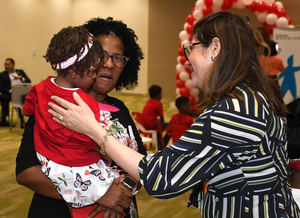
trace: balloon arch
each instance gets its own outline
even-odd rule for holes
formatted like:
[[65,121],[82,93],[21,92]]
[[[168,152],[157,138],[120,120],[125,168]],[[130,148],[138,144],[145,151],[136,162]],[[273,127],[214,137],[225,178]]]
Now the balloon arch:
[[176,69],[176,87],[177,85],[176,92],[177,97],[180,96],[188,96],[194,109],[197,108],[197,103],[199,99],[199,89],[193,87],[191,79],[191,71],[184,65],[186,61],[182,47],[183,44],[188,43],[192,40],[192,31],[194,22],[214,12],[231,9],[229,8],[247,9],[255,13],[259,22],[263,23],[266,32],[272,39],[273,29],[275,27],[292,27],[292,22],[283,6],[282,2],[273,0],[197,0],[191,14],[187,15],[183,30],[179,34],[179,45]]

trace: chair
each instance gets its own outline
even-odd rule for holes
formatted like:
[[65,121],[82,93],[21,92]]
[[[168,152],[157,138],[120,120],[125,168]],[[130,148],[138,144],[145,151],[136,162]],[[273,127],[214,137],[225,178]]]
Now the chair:
[[186,126],[178,125],[171,124],[167,126],[165,130],[167,135],[171,136],[173,144],[176,141],[186,132],[187,128],[185,127]]
[[[12,128],[13,116],[13,109],[18,110],[18,109],[22,110],[24,103],[24,95],[28,94],[29,91],[32,86],[32,84],[30,83],[19,83],[21,84],[16,84],[12,85],[12,97],[11,104],[10,123],[10,132]],[[19,134],[21,134],[21,121],[19,117],[18,128],[19,126]]]
[[134,111],[131,112],[133,118],[134,118],[135,123],[138,130],[142,135],[141,137],[144,144],[152,144],[154,147],[156,152],[158,151],[157,136],[157,131],[155,130],[149,130],[145,129],[144,124],[144,120],[142,114],[142,113]]

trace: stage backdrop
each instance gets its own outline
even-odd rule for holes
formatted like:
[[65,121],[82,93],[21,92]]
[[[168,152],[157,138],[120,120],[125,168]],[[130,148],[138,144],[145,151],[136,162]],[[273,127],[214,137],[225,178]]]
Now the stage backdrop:
[[287,104],[297,98],[300,98],[300,27],[293,28],[274,28],[273,40],[278,43],[280,51],[279,55],[282,59],[286,70],[278,75],[282,93],[284,101]]

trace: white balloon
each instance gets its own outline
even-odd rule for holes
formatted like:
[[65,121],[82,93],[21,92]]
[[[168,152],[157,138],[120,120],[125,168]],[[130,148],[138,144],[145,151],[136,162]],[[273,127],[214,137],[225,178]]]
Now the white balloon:
[[175,92],[177,96],[180,96],[180,88],[176,88]]
[[193,89],[193,84],[191,79],[189,79],[185,81],[185,87],[191,90]]
[[217,8],[221,8],[223,3],[223,0],[213,0],[213,7]]
[[241,9],[245,8],[245,4],[241,1],[243,0],[238,0],[240,1],[235,2],[232,7],[236,8]]
[[288,25],[288,19],[285,17],[282,17],[278,18],[278,19],[276,23],[276,26],[281,28],[289,26]]
[[253,3],[253,0],[242,0],[242,1],[245,5],[249,5]]
[[179,78],[183,81],[185,81],[189,79],[189,74],[187,72],[183,71],[181,73],[180,71]]
[[183,27],[184,30],[186,30],[186,29],[189,24],[186,22],[185,23]]
[[198,96],[200,92],[198,88],[193,88],[193,90],[191,92],[194,97]]
[[258,21],[261,21],[259,22],[264,23],[266,20],[266,18],[268,14],[267,12],[257,12],[256,14]]
[[282,9],[283,7],[283,3],[279,1],[276,1],[275,4],[276,4],[278,9]]
[[270,14],[268,14],[266,18],[266,23],[270,25],[276,24],[278,18],[276,14],[272,13]]
[[274,2],[276,0],[265,0],[263,1],[267,4],[270,4]]
[[201,12],[204,6],[204,0],[198,0],[197,2],[196,0],[195,6],[196,8],[201,10]]
[[202,10],[196,9],[193,13],[194,18],[198,21],[199,20],[203,17]]
[[290,28],[295,28],[295,26],[291,24],[286,27]]
[[180,63],[179,62],[176,66],[176,70],[177,72],[181,72],[185,70],[185,67]]
[[188,40],[189,38],[189,34],[184,30],[182,30],[179,34],[179,38],[182,40]]
[[220,7],[213,7],[212,11],[213,9],[213,12],[218,12],[222,10]]

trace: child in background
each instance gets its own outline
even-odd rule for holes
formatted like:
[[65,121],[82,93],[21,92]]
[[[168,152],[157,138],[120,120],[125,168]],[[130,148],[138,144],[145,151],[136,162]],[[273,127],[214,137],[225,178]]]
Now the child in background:
[[[169,125],[179,125],[184,127],[186,131],[193,123],[193,117],[189,114],[191,114],[191,104],[189,98],[185,96],[181,96],[177,98],[175,102],[176,108],[177,106],[178,113],[173,114],[169,123]],[[170,139],[170,137],[167,133],[164,138],[164,144],[167,145]]]
[[[142,115],[144,120],[145,128],[151,130],[159,128],[158,124],[158,120],[161,124],[162,129],[163,131],[168,124],[164,122],[163,106],[161,102],[162,94],[162,90],[161,86],[153,85],[148,89],[150,98],[146,103],[143,109]],[[161,135],[159,132],[157,137],[158,143],[158,147],[161,151],[162,147],[161,139]]]
[[294,198],[300,208],[300,99],[297,99],[287,105],[287,107],[290,113],[289,113],[287,117],[288,131],[287,129],[288,153],[290,170],[289,181],[291,185],[292,189],[292,193]]
[[[68,129],[54,121],[48,112],[49,108],[48,104],[51,100],[51,96],[57,95],[71,102],[76,103],[73,99],[73,93],[75,92],[81,96],[95,114],[95,118],[100,121],[100,112],[98,102],[94,100],[91,96],[83,91],[90,88],[103,59],[103,54],[102,47],[86,29],[82,27],[68,27],[63,29],[53,36],[47,50],[45,57],[46,61],[50,63],[52,67],[57,73],[57,77],[50,76],[45,80],[36,85],[30,90],[25,102],[23,109],[24,113],[28,115],[34,115],[36,121],[34,131],[35,150],[42,165],[42,170],[51,180],[66,202],[71,204],[72,207],[83,207],[97,202],[105,193],[112,183],[115,177],[119,177],[117,173],[107,168],[99,153],[97,144],[87,136],[80,134]],[[63,117],[58,118],[63,122]]]
[[176,99],[175,104],[178,110],[178,113],[172,115],[170,122],[170,125],[181,125],[186,127],[187,130],[193,123],[193,118],[191,115],[191,104],[188,97],[184,96],[181,96]]

